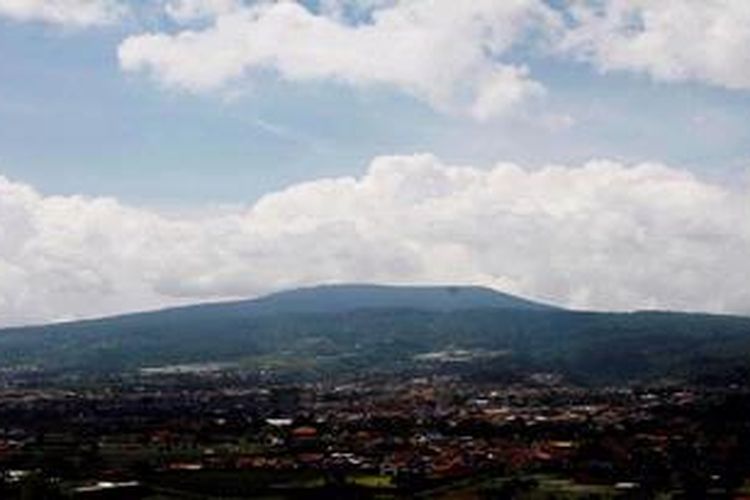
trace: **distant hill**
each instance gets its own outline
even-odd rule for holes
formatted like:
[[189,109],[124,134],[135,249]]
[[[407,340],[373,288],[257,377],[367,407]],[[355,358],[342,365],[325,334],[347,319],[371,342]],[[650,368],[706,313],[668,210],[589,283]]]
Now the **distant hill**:
[[472,371],[479,376],[491,376],[495,373],[553,371],[590,384],[657,379],[667,377],[724,380],[750,373],[750,318],[727,316],[673,313],[594,313],[566,310],[478,287],[394,287],[370,285],[336,285],[286,291],[253,300],[201,305],[64,324],[0,330],[0,370],[34,366],[43,370],[104,373],[184,363],[230,362],[249,369],[266,368],[309,376],[373,371],[455,369]]

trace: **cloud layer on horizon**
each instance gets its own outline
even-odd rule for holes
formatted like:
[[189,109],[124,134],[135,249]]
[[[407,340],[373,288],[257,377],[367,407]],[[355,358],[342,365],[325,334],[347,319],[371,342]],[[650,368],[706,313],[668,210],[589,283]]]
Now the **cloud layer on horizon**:
[[573,307],[601,309],[661,308],[746,313],[750,311],[750,268],[746,265],[750,249],[750,198],[747,193],[709,184],[687,172],[658,164],[623,165],[612,161],[593,161],[578,167],[550,166],[533,170],[502,162],[489,169],[447,165],[431,155],[377,157],[361,177],[329,178],[296,185],[267,195],[248,208],[201,214],[165,215],[153,210],[131,207],[109,198],[43,196],[30,186],[0,178],[0,326],[96,316],[190,302],[256,295],[283,288],[323,282],[460,283],[480,284]]

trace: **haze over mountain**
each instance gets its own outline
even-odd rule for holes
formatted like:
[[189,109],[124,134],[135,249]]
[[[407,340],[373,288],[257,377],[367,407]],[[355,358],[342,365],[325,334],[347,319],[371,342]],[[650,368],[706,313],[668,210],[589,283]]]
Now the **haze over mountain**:
[[190,363],[227,363],[244,369],[270,370],[299,376],[374,371],[444,370],[446,366],[483,373],[549,371],[590,382],[643,380],[666,377],[690,377],[744,373],[750,365],[750,318],[665,312],[601,313],[570,311],[478,287],[395,287],[371,285],[331,285],[281,292],[253,300],[201,305],[63,324],[0,330],[0,365],[7,370],[42,370],[66,373],[109,373]]

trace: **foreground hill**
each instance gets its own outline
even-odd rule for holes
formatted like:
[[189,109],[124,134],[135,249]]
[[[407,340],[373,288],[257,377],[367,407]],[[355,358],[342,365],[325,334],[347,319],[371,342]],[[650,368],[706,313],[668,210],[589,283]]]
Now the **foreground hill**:
[[666,377],[727,379],[744,376],[750,363],[750,318],[676,313],[593,313],[564,310],[482,288],[466,287],[395,287],[344,285],[297,290],[275,294],[256,300],[189,307],[89,321],[0,331],[0,369],[34,366],[47,371],[106,372],[188,363],[229,362],[248,369],[271,368],[304,375],[387,370],[428,370],[459,369],[483,376],[506,375],[511,372],[552,371],[586,382],[649,380]]

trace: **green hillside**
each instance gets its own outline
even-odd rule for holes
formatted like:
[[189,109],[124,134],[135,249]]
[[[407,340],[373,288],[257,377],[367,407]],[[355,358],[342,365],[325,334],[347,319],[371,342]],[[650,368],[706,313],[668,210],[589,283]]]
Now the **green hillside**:
[[[694,314],[645,312],[633,313],[593,313],[562,310],[499,294],[504,306],[490,306],[493,292],[475,288],[449,294],[467,294],[452,302],[442,291],[395,289],[395,300],[387,299],[388,288],[378,288],[371,308],[362,287],[349,304],[340,301],[346,287],[292,293],[263,299],[251,301],[184,308],[90,321],[0,331],[0,367],[36,366],[46,370],[110,372],[185,363],[230,362],[246,367],[269,366],[308,373],[339,373],[346,370],[409,370],[464,366],[489,372],[505,369],[560,372],[573,379],[588,382],[651,380],[666,377],[730,377],[743,374],[750,363],[750,318]],[[405,301],[405,295],[427,295]]]

